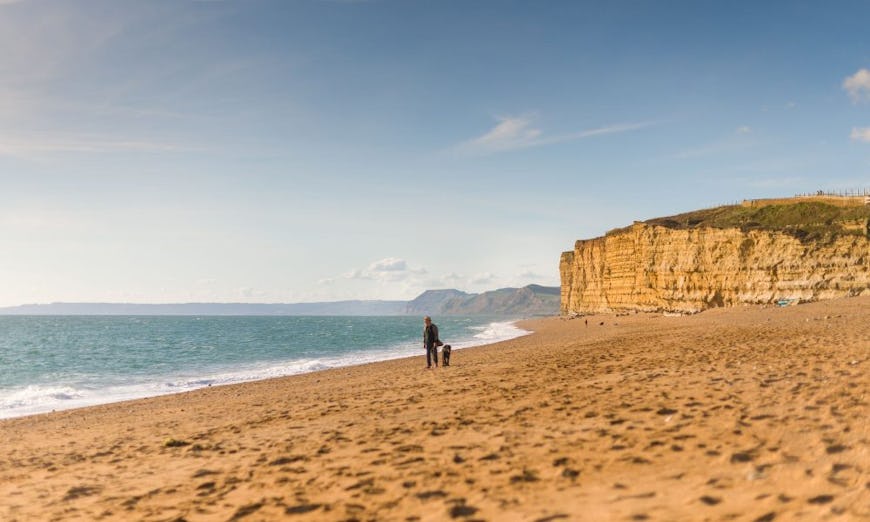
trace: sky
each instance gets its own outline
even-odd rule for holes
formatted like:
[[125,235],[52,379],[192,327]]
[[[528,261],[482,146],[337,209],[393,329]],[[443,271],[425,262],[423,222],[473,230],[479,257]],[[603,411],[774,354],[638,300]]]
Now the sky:
[[559,285],[558,258],[579,239],[592,238],[631,222],[755,198],[789,196],[808,192],[870,189],[870,9],[867,2],[575,1],[103,0],[0,0],[0,306],[57,302],[302,302],[353,299],[411,299],[426,289],[455,288],[469,292],[535,284]]

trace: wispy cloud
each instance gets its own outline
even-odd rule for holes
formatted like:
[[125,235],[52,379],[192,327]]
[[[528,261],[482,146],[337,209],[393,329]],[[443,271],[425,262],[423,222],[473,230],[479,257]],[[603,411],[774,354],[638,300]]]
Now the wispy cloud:
[[851,140],[863,142],[870,143],[870,127],[860,128],[856,127],[852,129],[850,136]]
[[464,277],[461,275],[454,272],[450,272],[442,277],[442,280],[448,282],[457,282],[464,281]]
[[[0,54],[0,68],[3,72],[5,84],[29,90],[40,87],[50,81],[61,81],[77,73],[77,68],[87,63],[121,33],[128,22],[116,14],[101,14],[97,16],[94,11],[62,3],[42,4],[34,3],[23,9],[10,9],[8,15],[0,18],[0,44],[6,52]],[[23,4],[28,2],[11,2],[11,4]]]
[[855,103],[863,101],[870,101],[870,70],[861,68],[854,74],[844,79],[842,86],[849,94],[849,95]]
[[742,126],[735,130],[737,134],[750,134],[752,131],[751,127],[747,126]]
[[632,131],[651,126],[652,122],[642,122],[615,124],[576,132],[554,135],[547,135],[540,129],[534,126],[534,119],[530,116],[520,116],[516,117],[499,117],[495,126],[480,136],[464,142],[455,147],[456,151],[465,154],[489,154],[553,144],[572,141],[590,137]]
[[389,257],[375,262],[370,266],[370,270],[376,272],[394,272],[407,270],[407,262],[403,259]]
[[344,294],[344,298],[351,296],[348,292],[355,291],[354,295],[377,295],[390,299],[415,297],[426,290],[448,288],[453,288],[472,293],[493,290],[499,288],[524,286],[531,283],[558,285],[558,274],[543,275],[527,266],[520,267],[513,275],[486,271],[470,274],[451,272],[440,274],[431,274],[426,268],[413,266],[401,258],[388,257],[371,263],[363,268],[356,268],[338,276],[321,279],[318,283],[323,287],[330,287],[338,289]]
[[527,117],[520,117],[514,118],[506,117],[500,119],[497,125],[486,133],[466,143],[469,148],[487,151],[507,150],[532,146],[540,137],[542,130],[531,127],[532,121]]
[[[427,273],[426,268],[410,268],[404,259],[392,257],[388,257],[371,263],[370,265],[364,268],[356,268],[342,274],[341,278],[355,280],[363,280],[389,282],[396,282],[408,280],[410,278],[422,276]],[[335,282],[336,278],[329,278],[321,281],[321,283],[331,283]]]
[[487,285],[493,283],[497,278],[494,274],[487,272],[478,274],[471,278],[470,283],[474,285]]
[[[174,151],[183,148],[165,141],[186,142],[185,150],[196,149],[202,133],[190,134],[193,125],[211,124],[207,130],[221,129],[212,123],[215,114],[223,114],[211,104],[200,103],[203,95],[250,73],[249,67],[262,67],[259,61],[217,52],[195,62],[186,61],[185,53],[169,54],[160,49],[174,49],[190,32],[213,22],[217,15],[177,3],[169,9],[148,3],[130,4],[130,8],[101,10],[96,6],[75,6],[62,2],[41,2],[0,0],[3,14],[0,18],[0,83],[0,156],[34,156],[58,153],[98,153],[110,151]],[[159,138],[153,131],[157,128],[162,129]],[[226,92],[235,92],[232,85]],[[122,61],[119,56],[132,57]]]
[[267,295],[266,291],[261,290],[251,287],[239,287],[236,292],[238,297],[245,300],[252,299],[261,299]]

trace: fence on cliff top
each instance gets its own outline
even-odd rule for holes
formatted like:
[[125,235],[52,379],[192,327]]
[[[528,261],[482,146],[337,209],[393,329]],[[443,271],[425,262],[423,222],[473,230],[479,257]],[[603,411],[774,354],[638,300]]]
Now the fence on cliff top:
[[870,196],[870,188],[854,188],[836,192],[832,191],[824,191],[820,190],[815,193],[799,194],[795,196],[796,198],[813,197],[830,197],[853,198],[857,198]]
[[741,205],[745,207],[761,207],[775,205],[795,203],[796,200],[803,201],[815,201],[845,207],[870,205],[870,189],[850,189],[838,192],[827,192],[820,190],[815,193],[798,194],[790,198],[775,198],[742,200]]

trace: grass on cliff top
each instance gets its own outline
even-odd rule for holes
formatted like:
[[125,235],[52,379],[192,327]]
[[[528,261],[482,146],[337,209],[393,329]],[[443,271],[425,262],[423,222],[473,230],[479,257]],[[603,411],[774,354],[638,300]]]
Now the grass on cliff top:
[[644,223],[674,229],[686,229],[707,227],[714,228],[738,228],[744,231],[755,230],[777,231],[790,234],[799,239],[812,241],[828,239],[842,235],[870,236],[867,219],[870,219],[870,206],[852,207],[840,207],[818,202],[802,202],[793,204],[773,205],[757,208],[733,205],[695,211],[668,217],[654,218]]

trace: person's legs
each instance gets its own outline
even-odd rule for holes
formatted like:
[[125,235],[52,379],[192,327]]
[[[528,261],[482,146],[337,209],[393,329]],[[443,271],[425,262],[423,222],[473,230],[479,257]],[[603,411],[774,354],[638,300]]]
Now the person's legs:
[[438,356],[437,347],[433,345],[427,347],[427,367],[431,367],[434,359],[434,364],[436,368],[438,365]]

